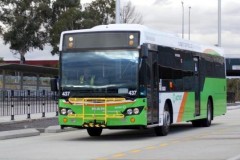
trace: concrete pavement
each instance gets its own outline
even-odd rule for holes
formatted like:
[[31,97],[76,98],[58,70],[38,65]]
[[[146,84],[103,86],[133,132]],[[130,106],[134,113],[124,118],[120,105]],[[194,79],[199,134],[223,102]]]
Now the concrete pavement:
[[27,115],[16,115],[14,116],[14,120],[11,120],[11,116],[0,116],[0,124],[8,124],[20,122],[24,121],[37,120],[44,118],[56,117],[56,112],[52,112],[48,113],[45,113],[45,117],[42,117],[42,113],[31,114],[30,117],[30,119],[27,118]]
[[[42,117],[42,113],[32,114],[31,115],[29,120],[27,117],[27,115],[15,115],[13,120],[12,121],[10,116],[1,116],[0,119],[0,127],[2,127],[14,125],[20,125],[31,123],[38,121],[47,120],[47,119],[56,118],[56,112],[52,112],[48,113],[45,113],[45,117]],[[10,139],[15,138],[27,137],[32,136],[36,136],[40,135],[41,132],[45,132],[45,129],[43,128],[28,128],[29,126],[28,125],[24,126],[25,129],[10,130],[4,131],[0,131],[0,140]],[[60,130],[60,127],[59,128]]]
[[[15,138],[27,137],[32,136],[36,136],[41,134],[39,133],[57,133],[61,132],[77,130],[73,128],[66,128],[63,130],[61,129],[59,125],[51,126],[44,128],[38,128],[37,126],[34,128],[28,128],[27,124],[25,129],[10,130],[8,131],[1,131],[0,129],[0,140]],[[45,113],[45,118],[44,116],[43,118],[41,113],[35,114],[31,114],[31,119],[29,119],[28,120],[27,115],[15,115],[14,120],[13,119],[12,121],[10,116],[4,116],[0,117],[0,127],[6,125],[10,125],[14,124],[19,125],[22,123],[32,123],[38,121],[49,120],[57,118],[56,116],[56,112]]]

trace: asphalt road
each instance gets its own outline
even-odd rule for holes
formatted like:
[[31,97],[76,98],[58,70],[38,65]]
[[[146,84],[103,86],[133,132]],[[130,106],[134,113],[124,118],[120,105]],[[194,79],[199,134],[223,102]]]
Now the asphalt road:
[[0,140],[0,160],[72,160],[108,160],[117,159],[126,160],[130,159],[137,160],[165,160],[167,159],[176,160],[235,160],[240,159],[240,109],[236,109],[232,110],[229,110],[225,116],[215,118],[211,127],[205,128],[193,128],[190,123],[183,123],[172,126],[170,134],[165,137],[156,137],[153,132],[153,130],[104,130],[102,136],[98,137],[89,137],[85,130],[81,130],[57,133],[42,133],[38,136],[5,140]]

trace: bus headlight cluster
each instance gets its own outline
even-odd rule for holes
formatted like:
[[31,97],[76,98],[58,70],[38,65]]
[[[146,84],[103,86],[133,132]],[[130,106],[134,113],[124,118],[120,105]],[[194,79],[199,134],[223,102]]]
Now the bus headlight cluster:
[[64,108],[60,109],[60,114],[63,115],[68,115],[75,114],[72,109],[69,109]]
[[143,109],[143,106],[141,107],[129,108],[124,111],[123,113],[126,115],[136,115],[140,114]]

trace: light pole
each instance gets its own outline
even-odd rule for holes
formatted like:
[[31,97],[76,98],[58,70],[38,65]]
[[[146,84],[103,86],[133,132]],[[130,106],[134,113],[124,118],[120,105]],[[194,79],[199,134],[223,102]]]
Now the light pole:
[[191,6],[189,6],[189,39],[190,41],[190,17],[191,19],[190,15],[191,11],[190,10],[191,10]]
[[182,2],[182,38],[184,38],[184,2],[182,0],[181,4]]
[[218,47],[221,47],[221,0],[218,0]]
[[116,24],[119,24],[120,22],[120,0],[116,0],[116,8],[115,6],[116,10]]

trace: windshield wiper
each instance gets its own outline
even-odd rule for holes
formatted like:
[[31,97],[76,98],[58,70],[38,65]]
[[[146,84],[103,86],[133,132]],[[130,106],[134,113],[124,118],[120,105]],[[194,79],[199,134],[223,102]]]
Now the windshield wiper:
[[112,88],[116,88],[124,86],[124,84],[112,84],[108,85],[103,85],[99,86],[91,85],[66,85],[62,87],[75,88],[83,88],[86,89],[84,88],[97,89],[105,89]]

